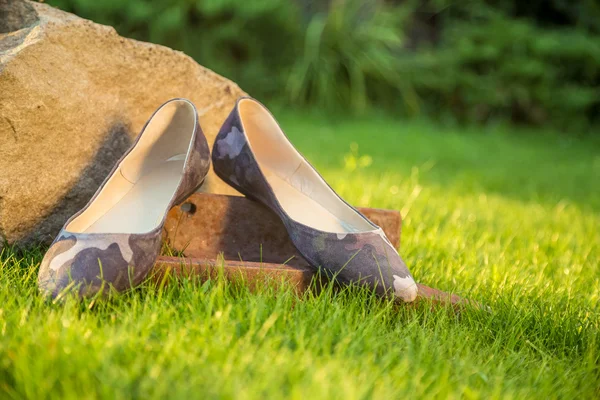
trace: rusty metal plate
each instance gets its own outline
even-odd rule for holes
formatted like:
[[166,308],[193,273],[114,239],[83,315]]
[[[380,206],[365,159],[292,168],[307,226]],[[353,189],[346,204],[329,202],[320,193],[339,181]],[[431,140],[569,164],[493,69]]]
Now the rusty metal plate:
[[[225,278],[232,282],[247,285],[252,289],[270,279],[273,283],[284,282],[292,285],[297,292],[301,293],[310,288],[315,273],[310,267],[296,267],[285,265],[269,263],[246,262],[226,260],[220,261],[216,259],[184,258],[162,256],[157,259],[152,276],[156,282],[161,282],[166,275],[177,276],[184,276],[197,275],[204,279],[213,278],[222,273]],[[418,283],[418,294],[417,301],[427,301],[435,305],[445,305],[456,306],[469,303],[468,301],[454,294],[449,294]]]
[[[244,197],[201,193],[197,193],[188,198],[182,205],[175,207],[169,212],[165,226],[164,237],[171,248],[182,253],[187,257],[214,259],[221,253],[226,260],[265,262],[302,267],[308,264],[297,251],[290,240],[282,222],[274,213],[259,203],[249,200]],[[365,208],[358,209],[373,222],[382,228],[392,243],[398,248],[400,241],[401,218],[399,211]]]
[[[188,198],[185,203],[172,209],[168,215],[164,231],[164,237],[171,248],[182,253],[185,257],[174,257],[162,256],[158,258],[153,274],[153,280],[161,281],[167,274],[177,276],[198,275],[204,279],[214,277],[221,272],[226,279],[254,288],[268,280],[275,282],[288,282],[300,293],[308,289],[313,281],[314,271],[296,250],[289,238],[283,224],[275,214],[260,204],[239,196],[235,196],[197,193]],[[358,208],[366,217],[382,228],[392,243],[398,248],[400,242],[401,217],[399,211],[362,208]],[[426,300],[434,304],[439,304],[456,306],[466,301],[458,296],[418,284],[418,300]]]

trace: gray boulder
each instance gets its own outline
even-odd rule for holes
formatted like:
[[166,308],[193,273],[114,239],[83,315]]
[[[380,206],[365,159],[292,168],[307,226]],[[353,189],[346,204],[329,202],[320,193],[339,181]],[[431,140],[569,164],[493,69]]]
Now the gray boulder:
[[[118,159],[128,147],[152,112],[162,103],[173,97],[185,97],[193,101],[201,115],[201,124],[211,145],[219,128],[231,109],[237,97],[244,94],[236,84],[199,65],[183,53],[161,46],[119,37],[113,28],[97,24],[43,4],[18,0],[0,0],[0,241],[27,245],[51,241],[65,221],[88,201]],[[202,190],[217,193],[236,193],[211,172]]]

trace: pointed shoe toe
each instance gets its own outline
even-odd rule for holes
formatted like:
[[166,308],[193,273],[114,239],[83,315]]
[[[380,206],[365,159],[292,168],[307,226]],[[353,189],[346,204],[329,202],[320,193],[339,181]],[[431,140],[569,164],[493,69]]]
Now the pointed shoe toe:
[[209,169],[210,160],[208,143],[199,125],[197,111],[192,103],[184,99],[174,99],[165,103],[153,114],[132,146],[116,164],[112,171],[86,206],[67,221],[43,258],[38,275],[38,287],[42,294],[54,298],[66,291],[72,291],[81,296],[89,296],[112,289],[120,292],[136,286],[146,278],[160,252],[162,231],[168,210],[174,205],[183,201],[201,185]]
[[266,107],[251,98],[240,98],[216,138],[212,154],[213,167],[219,177],[246,196],[264,204],[281,218],[294,245],[313,268],[322,268],[341,282],[367,285],[383,296],[391,296],[406,302],[414,301],[417,296],[417,286],[406,265],[383,231],[343,200],[293,146]]
[[417,286],[404,262],[380,228],[375,230],[357,233],[337,233],[318,231],[289,221],[286,225],[295,245],[307,261],[314,266],[322,266],[343,283],[357,283],[374,287],[377,293],[382,296],[391,294],[405,302],[411,302],[415,300],[417,295]]
[[161,242],[161,229],[145,234],[83,234],[63,232],[59,235],[48,251],[41,264],[38,280],[39,289],[43,294],[54,298],[64,291],[72,287],[81,296],[92,295],[108,285],[119,292],[138,285],[147,275],[152,268],[160,250]]

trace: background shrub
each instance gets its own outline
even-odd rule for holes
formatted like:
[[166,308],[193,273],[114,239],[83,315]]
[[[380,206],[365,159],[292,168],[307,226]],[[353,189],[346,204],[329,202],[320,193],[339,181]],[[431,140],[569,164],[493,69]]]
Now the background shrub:
[[233,80],[257,97],[330,110],[340,109],[358,112],[375,107],[406,115],[450,116],[458,121],[483,122],[499,119],[520,123],[552,125],[570,130],[594,129],[600,110],[600,7],[595,0],[543,0],[486,2],[481,0],[458,2],[447,0],[413,1],[349,0],[312,1],[267,0],[255,1],[229,0],[102,0],[50,0],[51,4],[98,22],[114,26],[122,35],[162,44],[186,52],[200,63]]
[[445,28],[443,37],[435,47],[424,48],[406,57],[402,68],[407,72],[407,76],[421,100],[433,110],[442,109],[466,121],[485,121],[491,118],[507,118],[515,122],[524,122],[537,124],[552,123],[567,128],[574,124],[580,129],[586,124],[597,121],[600,102],[600,41],[595,37],[575,28],[563,28],[551,30],[540,28],[526,21],[508,18],[499,12],[482,20],[454,22]]

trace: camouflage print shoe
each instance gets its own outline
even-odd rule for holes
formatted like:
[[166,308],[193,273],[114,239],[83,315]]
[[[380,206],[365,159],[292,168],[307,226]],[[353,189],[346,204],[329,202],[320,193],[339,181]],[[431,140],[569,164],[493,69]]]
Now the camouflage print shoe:
[[139,284],[152,268],[161,248],[161,235],[167,212],[175,204],[182,202],[200,186],[208,171],[210,163],[208,143],[199,125],[197,111],[190,101],[183,99],[174,99],[165,103],[153,114],[132,146],[118,162],[112,171],[86,206],[68,220],[46,254],[41,264],[38,280],[40,291],[55,298],[62,290],[74,288],[80,295],[92,295],[111,286],[118,292]]
[[355,282],[371,286],[381,295],[393,295],[407,302],[415,300],[417,293],[417,286],[405,264],[382,230],[339,197],[315,170],[292,145],[281,130],[274,118],[263,105],[251,98],[240,98],[216,138],[212,154],[213,166],[219,177],[245,195],[266,205],[281,218],[295,246],[313,267],[322,267],[345,283]]

